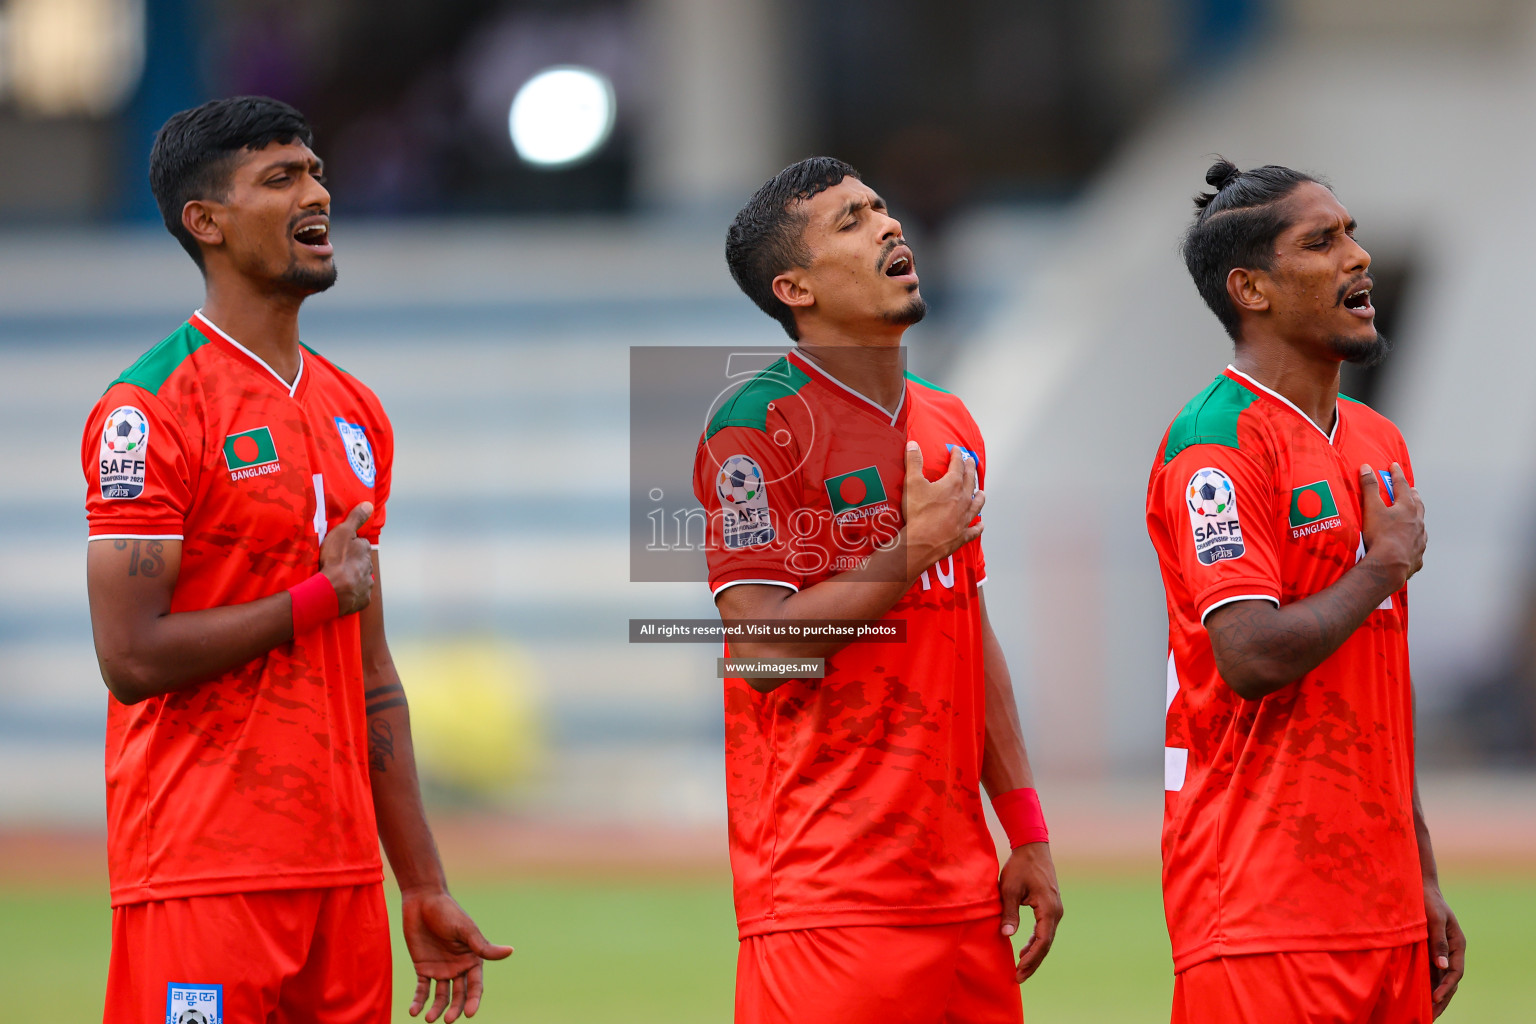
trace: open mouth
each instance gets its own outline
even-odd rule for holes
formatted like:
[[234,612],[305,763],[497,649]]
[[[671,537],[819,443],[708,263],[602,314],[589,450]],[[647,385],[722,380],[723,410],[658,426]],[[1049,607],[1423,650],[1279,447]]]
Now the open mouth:
[[1371,302],[1371,287],[1367,285],[1352,292],[1343,299],[1343,305],[1354,314],[1364,317],[1374,315],[1374,308]]
[[900,251],[891,258],[884,271],[886,277],[902,277],[913,273],[913,262],[909,251]]
[[328,221],[321,219],[311,219],[303,223],[293,233],[294,240],[304,247],[321,256],[331,255],[332,247],[329,241],[329,230]]

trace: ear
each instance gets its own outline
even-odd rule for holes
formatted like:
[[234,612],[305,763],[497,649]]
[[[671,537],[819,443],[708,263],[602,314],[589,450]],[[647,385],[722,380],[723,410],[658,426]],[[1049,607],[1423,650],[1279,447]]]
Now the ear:
[[814,305],[815,299],[808,282],[803,268],[796,268],[775,277],[771,283],[773,293],[782,303],[793,308],[807,308]]
[[1270,301],[1266,293],[1269,283],[1268,275],[1263,271],[1245,268],[1234,268],[1229,272],[1226,282],[1227,293],[1234,306],[1241,312],[1258,313],[1267,311],[1270,307]]
[[191,200],[184,205],[181,218],[183,226],[194,239],[203,245],[213,247],[221,245],[224,241],[224,234],[217,216],[221,209],[219,204],[203,200]]

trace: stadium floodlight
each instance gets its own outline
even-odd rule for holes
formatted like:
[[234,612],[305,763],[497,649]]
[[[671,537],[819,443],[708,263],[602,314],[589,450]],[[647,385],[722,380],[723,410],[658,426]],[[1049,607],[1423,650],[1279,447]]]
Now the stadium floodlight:
[[590,157],[607,141],[615,121],[616,105],[613,87],[606,77],[593,69],[577,66],[555,66],[540,71],[523,84],[513,99],[509,114],[509,130],[514,147],[524,161],[537,167],[551,169],[569,166]]

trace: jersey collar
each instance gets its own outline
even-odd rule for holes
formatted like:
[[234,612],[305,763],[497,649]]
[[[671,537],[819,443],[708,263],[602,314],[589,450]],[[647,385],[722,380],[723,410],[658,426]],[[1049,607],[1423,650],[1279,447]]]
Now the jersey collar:
[[1244,383],[1251,388],[1269,397],[1293,411],[1303,420],[1325,438],[1331,446],[1337,437],[1342,418],[1342,409],[1336,399],[1333,432],[1325,432],[1315,421],[1292,402],[1284,396],[1260,383],[1252,377],[1229,364],[1225,370],[1228,375]]
[[904,413],[908,387],[904,378],[902,394],[894,413],[887,410],[884,406],[850,387],[827,372],[810,359],[793,349],[789,354],[797,366],[807,371],[819,380],[863,406],[867,407],[894,428]]
[[304,353],[301,345],[299,369],[291,386],[266,362],[212,322],[198,308],[189,319],[193,325],[212,340],[216,338],[225,342],[268,374],[287,392],[290,397],[295,397],[304,379]]

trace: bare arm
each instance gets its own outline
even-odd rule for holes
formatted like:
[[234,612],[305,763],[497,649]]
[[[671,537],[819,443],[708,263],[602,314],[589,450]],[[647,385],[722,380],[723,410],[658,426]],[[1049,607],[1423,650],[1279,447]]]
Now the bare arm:
[[1259,700],[1298,679],[1330,657],[1386,598],[1398,591],[1421,566],[1426,542],[1422,500],[1406,480],[1399,464],[1392,464],[1393,491],[1398,497],[1390,507],[1382,502],[1374,471],[1368,465],[1361,468],[1366,555],[1333,585],[1302,600],[1278,608],[1263,600],[1233,602],[1209,613],[1205,623],[1220,674],[1235,693],[1247,700]]
[[445,873],[425,814],[414,757],[407,698],[386,641],[378,558],[374,551],[371,562],[375,584],[373,599],[360,618],[370,779],[380,839],[402,893],[402,927],[419,981],[409,1011],[413,1017],[426,1007],[435,980],[437,993],[424,1019],[451,1021],[477,1013],[483,993],[483,960],[510,957],[513,948],[491,944],[448,892]]
[[[984,594],[979,595],[983,643],[985,691],[984,753],[980,780],[992,798],[1019,788],[1033,787],[1034,782],[1017,710],[1017,705],[1006,661],[988,616]],[[1025,844],[1013,849],[999,876],[999,889],[1003,902],[1003,935],[1012,936],[1018,929],[1021,904],[1031,907],[1035,920],[1033,932],[1020,953],[1015,979],[1021,984],[1037,970],[1052,946],[1060,919],[1064,911],[1048,842]]]
[[[837,575],[798,592],[774,585],[742,584],[725,588],[715,600],[723,621],[728,624],[744,620],[869,620],[881,618],[909,590],[922,571],[981,535],[982,524],[972,524],[985,502],[985,493],[976,489],[975,467],[968,457],[953,456],[944,475],[931,483],[922,476],[922,454],[913,444],[907,449],[904,494],[906,524],[897,543],[890,549],[873,553],[865,566]],[[732,654],[745,657],[828,657],[848,643],[845,639],[798,642],[731,642]],[[748,680],[763,693],[782,685],[778,679]]]
[[1448,905],[1440,889],[1437,866],[1421,803],[1416,774],[1413,789],[1413,813],[1423,880],[1431,965],[1432,1000],[1434,1016],[1439,1017],[1455,994],[1464,973],[1466,939],[1458,920]]
[[[103,680],[115,697],[126,705],[180,690],[235,668],[292,639],[291,596],[285,591],[247,603],[171,614],[170,605],[181,562],[182,541],[147,539],[96,539],[87,546],[87,583],[94,641]],[[371,504],[362,503],[325,539],[321,567],[336,589],[342,615],[366,606],[369,598],[368,545],[354,536],[371,512]]]

